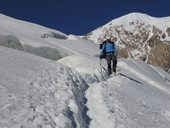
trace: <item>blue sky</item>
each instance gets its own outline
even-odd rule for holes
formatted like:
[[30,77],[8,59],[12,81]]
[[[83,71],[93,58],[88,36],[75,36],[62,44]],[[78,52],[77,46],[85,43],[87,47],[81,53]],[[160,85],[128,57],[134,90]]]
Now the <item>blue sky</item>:
[[114,19],[132,12],[139,12],[151,15],[151,16],[160,17],[170,16],[170,0],[1,0],[0,5],[0,13],[19,19],[35,23],[51,28],[59,30],[67,34],[83,35],[101,26]]

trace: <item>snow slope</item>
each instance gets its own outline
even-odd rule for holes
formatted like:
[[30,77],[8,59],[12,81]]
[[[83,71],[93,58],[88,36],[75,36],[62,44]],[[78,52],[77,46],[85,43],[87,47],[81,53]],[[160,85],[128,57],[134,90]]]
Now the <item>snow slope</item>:
[[[1,15],[2,19],[12,21],[6,25],[9,25],[4,28],[5,22],[0,21],[1,34],[9,35],[11,33],[19,39],[22,43],[34,46],[48,46],[57,49],[63,50],[69,52],[68,56],[57,61],[53,61],[27,53],[3,47],[0,47],[0,128],[84,128],[164,128],[168,128],[170,125],[170,75],[159,68],[149,65],[137,60],[129,59],[118,59],[117,75],[113,77],[108,77],[106,71],[106,61],[104,60],[100,61],[97,55],[99,54],[98,45],[84,40],[74,35],[68,35],[66,40],[52,37],[42,38],[40,35],[48,33],[50,29],[28,23],[17,21],[8,17]],[[22,33],[18,30],[14,31],[9,26],[19,28],[20,24],[25,26],[26,30],[22,29]],[[54,30],[56,33],[63,34]]]
[[25,43],[37,46],[42,44],[45,45],[45,41],[41,38],[42,35],[50,32],[54,32],[60,35],[64,35],[67,36],[65,34],[55,30],[51,29],[35,24],[19,20],[6,16],[2,14],[0,14],[0,35],[14,35],[20,39],[22,43]]
[[0,47],[0,100],[0,128],[4,128],[8,127],[13,128],[22,128],[20,127],[29,128],[35,128],[39,127],[50,128],[67,128],[65,127],[74,128],[76,127],[83,128],[87,127],[88,123],[84,119],[86,118],[85,109],[85,100],[84,93],[87,86],[79,74],[75,71],[69,68],[55,62],[29,54],[22,52],[17,51],[2,47]]

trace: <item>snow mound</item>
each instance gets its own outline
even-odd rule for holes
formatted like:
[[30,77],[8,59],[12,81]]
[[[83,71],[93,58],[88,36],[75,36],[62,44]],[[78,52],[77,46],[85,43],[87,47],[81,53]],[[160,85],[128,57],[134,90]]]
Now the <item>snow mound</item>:
[[[97,83],[108,78],[107,73],[101,71],[100,62],[99,58],[95,57],[96,56],[82,55],[74,55],[72,56],[68,56],[63,58],[59,60],[58,61],[58,62],[63,64],[69,67],[74,69],[79,72],[84,79],[88,84],[96,83],[97,81]],[[103,62],[104,64],[104,61]]]

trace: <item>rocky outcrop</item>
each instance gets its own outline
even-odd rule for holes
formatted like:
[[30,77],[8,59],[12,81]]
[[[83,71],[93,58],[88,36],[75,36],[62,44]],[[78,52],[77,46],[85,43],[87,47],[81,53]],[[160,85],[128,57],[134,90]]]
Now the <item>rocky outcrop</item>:
[[118,52],[119,56],[123,57],[122,56],[125,58],[128,58],[129,56],[128,52],[126,48],[122,48],[119,50],[119,54]]
[[168,33],[168,36],[170,36],[170,28],[167,28],[166,32]]
[[148,59],[148,63],[154,65],[158,66],[164,69],[166,70],[164,71],[168,71],[170,68],[170,45],[168,45],[165,43],[159,42],[161,43],[156,44],[158,45],[154,47],[151,51]]

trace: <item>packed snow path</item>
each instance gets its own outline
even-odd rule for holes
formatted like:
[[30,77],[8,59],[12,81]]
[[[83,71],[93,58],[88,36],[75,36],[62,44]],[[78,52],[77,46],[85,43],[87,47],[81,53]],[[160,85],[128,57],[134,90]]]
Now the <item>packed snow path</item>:
[[105,127],[110,128],[137,128],[135,127],[142,128],[167,128],[170,124],[170,96],[168,90],[166,91],[162,90],[162,88],[157,88],[157,86],[150,85],[146,84],[140,76],[133,76],[133,74],[122,72],[118,75],[110,78],[106,81],[91,85],[86,92],[86,96],[88,100],[87,105],[89,109],[88,114],[92,120],[89,127],[92,128],[101,128]]
[[90,86],[93,86],[91,87],[90,87],[86,93],[86,95],[88,99],[87,106],[89,107],[89,111],[88,114],[92,120],[91,120],[90,124],[90,128],[102,128],[106,127],[106,123],[107,124],[107,128],[114,128],[115,124],[115,119],[111,118],[111,115],[106,105],[103,100],[101,87],[99,84],[95,84]]

